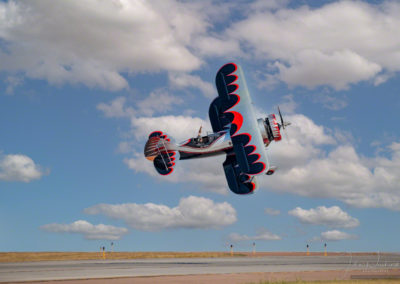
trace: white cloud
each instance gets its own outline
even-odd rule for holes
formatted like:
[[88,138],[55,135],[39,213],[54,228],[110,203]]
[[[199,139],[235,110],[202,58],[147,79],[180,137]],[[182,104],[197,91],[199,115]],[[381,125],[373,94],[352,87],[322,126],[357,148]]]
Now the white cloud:
[[[285,115],[285,120],[293,123],[287,128],[287,132],[284,132],[283,141],[276,143],[271,143],[267,151],[271,159],[271,162],[279,167],[277,174],[281,175],[284,172],[298,165],[304,165],[312,158],[319,158],[322,154],[321,146],[330,145],[335,145],[336,143],[335,139],[331,136],[327,134],[327,130],[322,126],[318,125],[309,118],[300,114],[295,114],[293,115]],[[287,133],[288,136],[284,135]],[[271,175],[268,180],[272,177]]]
[[149,96],[145,99],[137,103],[137,111],[146,116],[151,116],[155,113],[160,114],[171,110],[173,105],[178,105],[183,103],[183,99],[169,94],[166,90],[162,89],[158,89],[152,92],[151,92]]
[[132,143],[128,142],[129,141],[124,141],[120,142],[117,149],[117,153],[125,154],[129,153],[133,151],[133,150],[132,146],[133,147]]
[[36,179],[40,179],[43,175],[47,173],[29,157],[25,155],[19,154],[0,155],[0,180],[9,181],[16,181],[29,182]]
[[126,224],[138,230],[151,231],[155,231],[164,229],[181,228],[197,228],[201,229],[212,228],[217,228],[233,224],[236,220],[236,211],[228,202],[215,203],[211,200],[206,198],[190,196],[180,200],[178,206],[172,208],[165,205],[150,203],[142,204],[130,203],[111,205],[113,204],[100,204],[84,209],[85,213],[90,214],[102,214],[112,218],[125,220]]
[[[144,144],[149,134],[156,130],[160,130],[168,134],[172,141],[181,142],[191,137],[195,137],[200,126],[203,126],[203,133],[210,131],[209,122],[198,117],[194,117],[187,115],[172,116],[172,115],[151,117],[147,116],[140,116],[148,106],[150,112],[155,108],[149,103],[153,100],[144,100],[145,103],[139,102],[138,105],[142,104],[142,108],[136,109],[127,106],[125,98],[121,97],[116,99],[109,103],[101,103],[97,107],[109,117],[129,117],[131,121],[131,133],[136,141],[134,143],[125,141],[120,144],[117,151],[121,153],[127,153],[132,152],[132,155],[124,158],[124,162],[128,167],[136,172],[145,173],[169,182],[191,182],[200,185],[201,188],[210,191],[226,194],[228,189],[223,170],[222,164],[225,159],[225,155],[206,159],[183,161],[178,161],[173,174],[166,177],[159,175],[154,168],[153,164],[145,159],[142,152],[134,149],[130,146],[139,142]],[[170,101],[168,98],[165,105],[167,109]]]
[[303,115],[286,115],[286,120],[291,121],[292,125],[287,129],[289,140],[278,143],[271,143],[267,150],[272,164],[279,166],[277,171],[274,175],[258,179],[261,187],[279,192],[283,191],[315,198],[334,198],[354,207],[371,208],[381,207],[393,210],[400,210],[400,175],[400,147],[397,141],[388,146],[385,154],[367,157],[361,156],[351,144],[354,140],[351,134],[337,130],[333,131],[316,124],[309,118]]
[[173,138],[180,142],[191,137],[197,136],[198,129],[202,126],[204,133],[210,129],[208,122],[200,118],[196,117],[177,115],[179,116],[170,115],[165,116],[149,117],[135,117],[131,119],[131,126],[135,136],[138,139],[147,139],[148,135],[152,132],[156,130],[160,130],[166,133]]
[[328,109],[333,110],[340,110],[348,106],[347,98],[344,96],[340,96],[336,94],[335,95],[323,94],[315,94],[317,95],[313,96],[313,100],[316,102],[322,103],[323,106]]
[[400,71],[400,57],[398,53],[398,47],[400,43],[400,31],[398,27],[400,23],[400,3],[387,1],[379,5],[370,4],[360,1],[341,1],[327,4],[317,8],[310,8],[306,6],[291,9],[277,6],[275,10],[267,9],[255,10],[244,19],[233,23],[226,31],[228,38],[240,41],[243,51],[258,60],[265,60],[267,67],[267,62],[274,62],[278,71],[274,78],[281,80],[290,85],[300,85],[312,88],[321,85],[329,85],[337,89],[347,88],[349,84],[370,80],[378,84],[386,80],[387,74]]
[[373,78],[383,69],[376,63],[370,62],[356,53],[349,50],[344,50],[336,51],[331,54],[325,54],[318,50],[305,50],[298,53],[294,62],[288,67],[276,61],[276,66],[279,70],[279,79],[290,85],[300,85],[311,88],[320,85],[332,85],[336,90],[346,89],[349,84]]
[[256,240],[261,241],[280,240],[281,240],[281,237],[268,231],[269,230],[265,230],[254,236],[242,235],[241,235],[237,233],[233,233],[229,235],[229,239],[233,242],[248,241],[254,241]]
[[191,38],[198,34],[204,34],[209,26],[206,5],[189,3],[172,0],[155,1],[100,1],[90,0],[84,3],[78,1],[45,1],[12,2],[0,3],[0,38],[4,43],[5,50],[0,51],[1,71],[20,72],[31,78],[44,79],[53,84],[72,83],[82,83],[90,87],[94,86],[112,90],[118,90],[128,87],[128,83],[121,73],[133,73],[149,71],[156,72],[161,70],[180,71],[189,71],[199,68],[202,61],[190,51]]
[[[317,8],[303,6],[291,9],[286,5],[288,1],[255,1],[245,5],[241,3],[220,3],[209,1],[188,1],[166,0],[98,1],[90,0],[83,5],[80,1],[56,1],[45,0],[39,1],[0,3],[0,39],[4,42],[0,57],[2,64],[1,71],[20,73],[31,78],[44,79],[53,84],[76,83],[116,90],[130,87],[125,77],[135,73],[169,71],[172,85],[183,87],[198,87],[209,98],[213,93],[209,83],[204,82],[197,76],[188,74],[200,68],[206,57],[249,58],[276,68],[277,72],[269,76],[269,81],[281,80],[291,85],[300,85],[312,88],[319,85],[329,85],[337,89],[347,88],[350,84],[368,80],[377,85],[384,82],[400,69],[399,43],[400,3],[389,1],[376,5],[358,1],[341,1],[327,4]],[[242,13],[241,17],[231,17],[235,13]]]
[[143,153],[139,152],[134,152],[132,156],[124,159],[124,163],[131,169],[138,173],[144,173],[159,179],[160,181],[167,182],[181,183],[186,182],[198,186],[203,190],[223,194],[227,194],[229,189],[225,177],[222,164],[225,159],[224,155],[202,159],[179,161],[177,161],[174,171],[171,175],[166,176],[162,176],[157,173],[152,163],[145,159]]
[[[394,142],[389,148],[387,156],[366,157],[360,156],[352,145],[351,133],[344,133],[337,130],[333,131],[317,124],[309,118],[301,114],[285,115],[286,120],[293,123],[287,130],[290,139],[284,135],[284,141],[279,143],[271,143],[267,151],[270,157],[271,165],[278,165],[278,171],[272,176],[258,178],[260,187],[281,192],[284,191],[308,197],[334,198],[356,207],[382,207],[398,211],[400,207],[400,178],[397,174],[400,170],[400,151]],[[194,182],[203,189],[224,194],[229,193],[222,166],[224,155],[213,158],[177,162],[174,172],[167,177],[160,177],[154,169],[152,164],[144,159],[142,152],[133,149],[133,154],[124,159],[125,164],[136,172],[141,172],[171,182]],[[177,116],[170,115],[154,117],[133,116],[131,118],[131,132],[136,141],[145,142],[150,132],[157,130],[161,130],[179,142],[197,135],[197,129],[202,125],[205,131],[209,130],[209,122],[198,117],[186,116],[181,115]],[[117,113],[126,113],[124,105]]]
[[[394,210],[399,210],[400,206],[400,178],[398,174],[400,171],[400,150],[395,147],[398,143],[392,143],[390,150],[390,158],[378,157],[365,158],[358,155],[353,146],[347,145],[341,145],[335,148],[326,155],[322,151],[313,157],[309,156],[303,163],[299,163],[292,159],[293,164],[284,169],[275,175],[265,180],[268,187],[279,191],[283,190],[305,196],[329,198],[335,198],[355,207],[382,207]],[[290,160],[285,162],[290,164]]]
[[60,233],[69,233],[82,234],[86,239],[95,240],[118,240],[124,235],[128,233],[128,229],[121,227],[117,227],[109,225],[100,224],[94,225],[84,220],[79,220],[69,224],[59,224],[55,223],[51,224],[47,224],[40,227],[42,229],[49,232]]
[[238,41],[234,39],[230,38],[225,35],[213,35],[211,36],[200,36],[195,39],[195,43],[193,44],[193,48],[200,54],[204,56],[213,57],[222,57],[230,60],[234,57],[243,56],[247,55],[240,49],[240,45]]
[[118,97],[108,103],[100,103],[95,107],[99,110],[103,112],[106,117],[113,118],[129,118],[134,119],[138,116],[150,117],[155,113],[159,114],[164,113],[171,110],[173,105],[178,105],[183,103],[183,99],[169,94],[166,90],[162,89],[157,89],[149,94],[149,96],[142,100],[136,103],[136,108],[131,107],[127,105],[127,97]]
[[297,207],[287,213],[297,218],[300,222],[305,224],[320,225],[324,225],[329,227],[338,228],[353,228],[359,226],[360,222],[356,218],[352,217],[346,212],[343,211],[340,207],[336,206],[328,207],[322,206],[318,206],[316,209],[312,208],[308,210]]
[[298,105],[297,101],[296,103],[292,94],[289,95],[283,96],[283,102],[280,103],[279,106],[280,109],[283,114],[294,114],[295,111],[298,106]]
[[228,202],[216,203],[210,199],[202,197],[190,196],[180,200],[178,206],[172,208],[162,204],[147,203],[145,204],[127,203],[123,204],[99,204],[85,209],[85,213],[90,214],[102,214],[112,218],[124,220],[127,225],[138,230],[149,231],[156,231],[164,229],[185,228],[195,228],[199,229],[218,228],[230,225],[236,222],[236,211]]
[[8,95],[13,95],[14,93],[15,88],[22,84],[23,80],[22,78],[15,76],[8,76],[5,80],[5,82],[7,85],[5,93]]
[[97,109],[103,112],[105,116],[111,118],[130,117],[134,115],[135,111],[130,107],[125,107],[126,99],[125,97],[119,97],[108,103],[110,104],[104,103],[100,103],[97,105]]
[[322,232],[321,235],[321,240],[328,241],[337,241],[349,239],[358,239],[358,236],[356,235],[348,234],[348,233],[336,230],[332,230],[330,231]]
[[204,95],[205,96],[209,98],[214,98],[217,94],[215,89],[213,85],[211,83],[203,81],[199,76],[182,73],[170,73],[169,75],[169,79],[173,87],[180,89],[189,88],[196,88],[200,90]]
[[280,210],[275,209],[271,208],[265,208],[264,213],[268,215],[275,216],[279,215],[281,213]]

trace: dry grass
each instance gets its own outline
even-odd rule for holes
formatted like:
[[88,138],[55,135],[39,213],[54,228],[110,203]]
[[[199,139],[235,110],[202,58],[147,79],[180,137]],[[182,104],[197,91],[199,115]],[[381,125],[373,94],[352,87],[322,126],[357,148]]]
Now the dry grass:
[[304,281],[300,280],[296,281],[276,281],[268,282],[270,281],[265,282],[265,281],[253,283],[248,283],[251,284],[391,284],[400,283],[400,279],[374,279],[372,280],[337,280],[315,281]]
[[[102,252],[0,252],[0,262],[15,262],[38,261],[69,260],[91,260],[102,259]],[[230,252],[106,252],[106,259],[132,259],[155,258],[197,258],[210,257],[214,258],[225,257],[231,257]],[[254,255],[249,252],[237,252],[233,254],[236,257],[250,257],[273,256],[304,256],[306,252],[258,252]],[[327,255],[348,255],[348,253],[338,252],[332,252]],[[373,255],[377,253],[351,253],[354,255]],[[323,252],[312,252],[311,256],[322,256]]]
[[[102,259],[103,253],[101,252],[0,252],[0,262],[15,262],[38,261],[70,260],[91,260]],[[230,253],[222,252],[106,252],[106,259],[132,259],[155,258],[194,258],[211,257],[215,258],[220,257],[230,257]],[[234,256],[245,256],[245,254],[239,253],[235,253]]]

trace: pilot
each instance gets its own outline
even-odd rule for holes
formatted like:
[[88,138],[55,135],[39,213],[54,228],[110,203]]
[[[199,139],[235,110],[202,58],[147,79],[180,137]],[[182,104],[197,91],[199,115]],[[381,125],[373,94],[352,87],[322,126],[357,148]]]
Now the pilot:
[[198,144],[202,144],[203,143],[203,139],[201,135],[202,130],[202,126],[200,126],[200,128],[198,132],[197,140]]

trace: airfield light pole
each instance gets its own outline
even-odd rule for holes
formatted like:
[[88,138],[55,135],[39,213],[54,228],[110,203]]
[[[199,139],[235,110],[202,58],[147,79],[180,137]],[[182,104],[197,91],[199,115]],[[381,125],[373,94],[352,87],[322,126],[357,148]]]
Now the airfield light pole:
[[309,248],[309,244],[306,245],[307,251],[307,256],[311,255],[310,254]]
[[253,243],[253,256],[255,256],[256,249],[256,245],[254,241]]
[[325,242],[324,247],[324,256],[327,256],[327,245]]

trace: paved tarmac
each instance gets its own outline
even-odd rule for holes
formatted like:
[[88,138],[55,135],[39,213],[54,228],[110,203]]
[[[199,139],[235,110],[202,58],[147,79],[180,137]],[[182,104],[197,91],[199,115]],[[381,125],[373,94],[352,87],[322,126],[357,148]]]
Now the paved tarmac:
[[169,275],[221,274],[261,272],[319,271],[332,270],[383,270],[400,268],[400,254],[380,254],[382,255],[360,256],[282,256],[215,258],[192,258],[170,259],[152,259],[116,260],[59,261],[6,263],[0,263],[0,282],[36,281],[43,280],[54,280],[77,279],[131,277],[144,276]]

